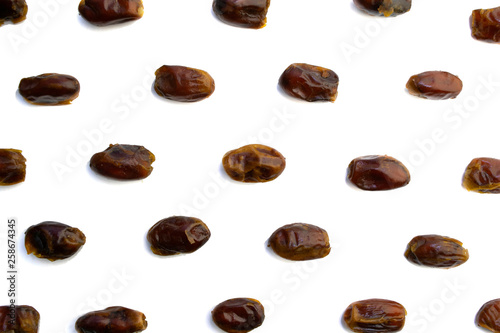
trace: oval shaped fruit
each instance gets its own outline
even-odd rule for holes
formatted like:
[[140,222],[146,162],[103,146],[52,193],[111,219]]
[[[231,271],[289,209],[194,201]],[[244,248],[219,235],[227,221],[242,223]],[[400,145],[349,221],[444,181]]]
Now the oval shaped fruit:
[[155,155],[142,146],[122,144],[110,145],[105,151],[94,154],[90,161],[90,168],[99,174],[107,177],[122,180],[134,180],[143,179],[149,176],[153,169],[152,164],[155,160]]
[[90,23],[97,26],[104,26],[122,23],[139,19],[143,16],[144,8],[142,0],[81,0],[78,9],[81,16]]
[[462,247],[462,242],[452,238],[438,235],[421,235],[413,238],[409,243],[404,254],[407,260],[415,264],[424,266],[444,268],[450,268],[458,266],[466,262],[469,257],[468,250]]
[[214,0],[212,6],[215,16],[223,22],[227,24],[243,28],[249,28],[258,29],[264,27],[266,24],[267,20],[266,16],[270,5],[270,0]]
[[138,311],[119,306],[113,306],[103,310],[90,312],[82,316],[76,321],[75,328],[77,332],[82,333],[134,333],[144,331],[147,327],[147,323],[145,315]]
[[444,71],[429,71],[411,76],[406,85],[406,87],[411,95],[427,99],[437,100],[452,99],[456,98],[461,92],[463,85],[461,80],[456,76]]
[[403,329],[405,322],[406,310],[402,305],[394,301],[382,299],[368,299],[355,302],[349,305],[345,311],[343,317],[344,322],[352,331],[364,333],[389,332],[397,332]]
[[161,220],[151,227],[147,235],[147,240],[151,245],[151,249],[155,254],[165,256],[174,255],[182,253],[190,253],[194,252],[204,245],[209,239],[211,235],[210,231],[204,222],[197,218],[181,216],[172,216]]
[[[40,317],[40,315],[36,309],[30,306],[24,305],[14,306],[13,308],[9,306],[0,306],[0,332],[13,333],[38,333]],[[13,323],[11,316],[14,311],[15,319]]]
[[262,325],[265,317],[264,308],[258,300],[250,298],[233,298],[225,301],[217,305],[212,312],[212,318],[214,323],[222,330],[229,333],[243,333],[248,332]]
[[411,8],[411,0],[354,0],[354,3],[357,8],[371,15],[382,16],[388,17],[391,16],[397,16],[404,13],[408,12]]
[[79,96],[80,89],[80,85],[78,80],[72,76],[63,74],[52,73],[48,73],[32,77],[24,78],[20,81],[19,88],[19,92],[22,97],[31,104],[40,105],[60,105],[69,104]]
[[80,230],[58,222],[43,222],[29,227],[25,233],[25,246],[28,254],[32,253],[39,258],[44,258],[52,261],[69,258],[75,254],[86,242],[86,236]]
[[236,181],[247,182],[267,182],[275,179],[285,170],[286,162],[282,154],[273,148],[264,145],[256,144],[250,144],[228,152],[223,156],[222,163],[224,168],[229,177]]
[[481,157],[482,158],[474,158],[467,167],[463,175],[462,184],[468,191],[472,191],[480,193],[500,193],[500,160],[498,159]]
[[474,39],[486,42],[493,43],[500,43],[500,7],[495,8],[487,9],[477,9],[473,11],[470,17],[470,22],[471,34]]
[[476,315],[475,320],[476,325],[482,327],[495,333],[500,332],[500,299],[494,299],[484,304],[480,309]]
[[0,186],[7,186],[16,184],[24,182],[26,174],[26,159],[22,154],[22,150],[10,149],[0,149]]
[[370,155],[357,158],[349,163],[347,175],[347,179],[356,186],[361,189],[370,191],[387,190],[395,189],[407,185],[410,181],[410,175],[408,170],[401,162],[390,156],[374,155]]
[[158,95],[167,99],[182,102],[194,102],[202,100],[209,97],[215,91],[215,84],[213,78],[205,71],[193,68],[181,66],[172,66],[164,65],[155,72],[156,78],[154,84],[155,91]]
[[307,260],[323,258],[330,253],[330,247],[328,233],[323,229],[314,225],[303,223],[294,223],[280,227],[273,233],[269,239],[268,244],[277,255],[286,259],[299,261],[300,260]]
[[0,27],[6,22],[4,21],[9,21],[13,23],[18,23],[25,20],[27,15],[28,7],[25,0],[0,0]]

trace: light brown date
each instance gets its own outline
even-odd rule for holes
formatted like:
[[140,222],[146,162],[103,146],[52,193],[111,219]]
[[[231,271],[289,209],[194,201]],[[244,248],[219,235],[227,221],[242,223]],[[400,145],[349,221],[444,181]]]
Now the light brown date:
[[486,42],[493,43],[500,43],[500,7],[495,8],[487,9],[477,9],[473,11],[470,17],[470,22],[471,34],[474,39]]
[[0,26],[2,26],[7,20],[15,24],[24,21],[26,18],[28,7],[25,0],[0,0]]
[[119,306],[112,307],[109,307],[103,310],[90,312],[82,316],[76,321],[75,328],[77,332],[82,333],[134,333],[144,331],[147,327],[147,323],[145,315],[138,311]]
[[[10,306],[0,306],[0,332],[5,333],[38,333],[40,317],[40,315],[37,310],[30,306],[24,305],[18,306],[12,305]],[[14,319],[11,317],[14,316]]]
[[196,102],[209,97],[215,91],[215,84],[213,78],[205,71],[198,69],[182,66],[172,66],[164,65],[155,72],[156,78],[154,84],[155,91],[158,95],[167,99],[182,102]]
[[225,301],[217,305],[212,312],[212,318],[214,323],[222,330],[229,333],[243,333],[248,332],[262,325],[265,318],[264,308],[258,300],[250,298],[233,298]]
[[63,74],[49,73],[21,79],[19,86],[19,93],[29,103],[37,105],[60,105],[69,104],[79,96],[80,89],[80,85],[78,80],[72,76]]
[[455,99],[460,93],[463,86],[462,81],[456,76],[444,71],[429,71],[411,76],[406,85],[408,92],[412,95],[427,99],[436,100]]
[[476,315],[475,320],[476,325],[482,327],[495,333],[500,333],[500,299],[494,299],[484,304],[480,309]]
[[481,157],[483,158],[475,158],[470,162],[465,171],[463,176],[462,183],[463,187],[470,191],[481,193],[500,193],[500,160],[498,159]]
[[143,16],[144,10],[142,0],[81,0],[78,8],[81,16],[90,23],[97,26],[104,26],[122,23],[139,19]]
[[354,3],[357,8],[371,15],[388,17],[391,16],[397,16],[404,13],[408,12],[411,8],[411,0],[354,0]]
[[0,186],[7,186],[16,184],[24,182],[26,174],[26,159],[22,154],[22,150],[10,149],[0,149]]
[[361,157],[355,159],[349,164],[347,174],[347,179],[354,185],[363,190],[373,191],[394,189],[402,187],[406,185],[410,182],[410,175],[408,169],[399,161],[392,157],[379,155],[370,155]]
[[421,235],[413,238],[409,243],[404,254],[407,260],[415,264],[429,267],[448,268],[456,267],[466,262],[469,257],[468,250],[462,247],[462,242],[452,238],[438,235]]
[[213,11],[216,17],[225,23],[231,25],[243,28],[249,28],[256,29],[263,28],[266,24],[267,20],[266,16],[270,5],[270,0],[213,0]]
[[382,299],[368,299],[355,302],[349,305],[345,311],[343,317],[345,323],[353,332],[367,333],[390,332],[397,332],[403,329],[405,322],[406,310],[402,305],[394,301]]

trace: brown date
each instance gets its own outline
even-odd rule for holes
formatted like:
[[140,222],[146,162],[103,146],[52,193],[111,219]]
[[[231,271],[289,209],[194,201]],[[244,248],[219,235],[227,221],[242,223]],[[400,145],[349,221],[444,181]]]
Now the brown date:
[[354,3],[357,8],[371,15],[382,16],[382,15],[386,17],[393,16],[397,16],[404,13],[408,12],[411,8],[411,0],[354,0]]
[[80,230],[61,223],[48,221],[29,227],[25,233],[25,246],[28,254],[32,253],[39,258],[44,258],[52,261],[69,258],[75,254],[86,242],[86,237]]
[[138,311],[119,306],[112,307],[109,307],[103,310],[90,312],[82,316],[76,321],[75,328],[77,332],[82,333],[134,333],[144,331],[147,327],[147,323],[145,315]]
[[229,333],[243,333],[248,332],[262,325],[265,317],[264,308],[258,300],[249,298],[233,298],[225,301],[217,305],[212,311],[212,318],[214,323],[222,330]]
[[476,158],[471,161],[467,167],[463,175],[462,184],[468,191],[472,191],[480,193],[500,193],[500,160],[492,158],[483,158]]
[[122,144],[111,145],[105,151],[94,154],[90,161],[90,168],[97,173],[106,177],[122,180],[133,180],[144,179],[150,175],[153,169],[151,165],[155,160],[155,156],[148,150],[142,146]]
[[24,182],[26,174],[26,159],[22,154],[22,150],[10,149],[0,149],[0,186],[7,186],[16,184]]
[[237,181],[246,182],[266,182],[276,179],[284,170],[286,165],[285,158],[276,150],[270,147],[258,144],[250,144],[230,151],[225,154],[222,160],[223,167],[230,178]]
[[28,7],[25,0],[0,0],[0,27],[6,22],[4,21],[9,21],[13,23],[18,23],[25,20],[27,15]]
[[366,333],[389,332],[397,332],[403,329],[405,323],[406,309],[400,304],[393,301],[382,299],[368,299],[351,303],[344,313],[343,318],[346,325],[354,332]]
[[407,185],[410,180],[410,175],[408,169],[399,161],[392,157],[379,155],[370,155],[354,159],[348,166],[347,179],[354,185],[363,190],[374,191],[395,189]]
[[404,254],[407,260],[415,264],[430,267],[449,268],[456,267],[466,262],[469,257],[468,250],[462,247],[462,243],[455,239],[438,235],[421,235],[413,238],[409,243]]
[[[0,306],[0,332],[5,333],[37,333],[39,328],[40,315],[37,310],[30,306],[25,305],[17,306],[11,305],[13,306]],[[15,320],[13,324],[11,315],[15,315]]]
[[172,66],[164,65],[155,71],[156,78],[154,84],[155,91],[158,95],[167,99],[182,102],[196,102],[209,97],[215,91],[215,84],[213,78],[205,71],[193,68],[181,66]]
[[256,29],[263,28],[266,24],[267,20],[266,16],[270,5],[270,0],[213,0],[213,11],[217,18],[227,24],[243,28],[249,28]]
[[463,86],[462,81],[456,76],[444,71],[429,71],[411,76],[406,85],[408,92],[412,95],[427,99],[436,100],[455,99],[460,93]]
[[77,79],[69,75],[52,73],[49,73],[21,79],[19,86],[19,93],[29,103],[37,105],[60,105],[69,104],[79,96],[80,89],[80,85]]
[[301,99],[309,102],[322,101],[328,101],[333,102],[336,100],[338,93],[337,91],[339,82],[339,78],[336,73],[329,69],[303,63],[294,63],[289,66],[282,74],[279,79],[279,85],[285,93],[293,97]]
[[471,34],[473,38],[482,41],[492,43],[500,43],[500,7],[495,8],[487,9],[477,9],[472,12],[469,22],[470,22]]
[[482,327],[495,333],[500,333],[500,299],[494,299],[484,304],[480,309],[476,315],[475,320],[476,325]]
[[163,256],[168,256],[183,253],[190,253],[194,252],[204,245],[209,239],[211,235],[210,231],[204,222],[197,218],[180,216],[173,216],[161,220],[151,227],[147,235],[147,239],[151,246],[152,253]]
[[122,23],[139,19],[143,16],[144,10],[142,0],[81,0],[78,9],[81,16],[90,23],[97,26],[104,26]]
[[296,261],[317,259],[325,257],[330,253],[330,247],[328,233],[323,229],[314,225],[303,223],[295,223],[279,227],[271,236],[268,242],[268,246],[271,247],[276,254],[283,258]]

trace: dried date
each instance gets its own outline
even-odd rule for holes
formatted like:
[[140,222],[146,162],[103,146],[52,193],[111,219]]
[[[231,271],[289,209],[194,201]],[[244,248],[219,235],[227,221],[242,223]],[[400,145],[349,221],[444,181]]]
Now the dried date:
[[[39,328],[40,315],[37,310],[30,306],[24,305],[19,306],[0,306],[0,332],[5,333],[37,333]],[[11,316],[14,311],[15,315],[15,320],[13,325]]]
[[429,71],[411,76],[406,85],[408,92],[412,95],[427,99],[436,100],[455,99],[460,93],[463,86],[462,81],[456,76],[450,73],[443,71]]
[[24,182],[26,174],[26,159],[22,154],[22,150],[10,149],[0,149],[0,186],[7,186],[16,184]]
[[264,308],[258,300],[249,298],[233,298],[225,301],[217,305],[212,312],[212,318],[214,323],[222,330],[229,333],[243,333],[248,332],[262,325],[265,318]]
[[493,43],[500,43],[500,7],[495,8],[487,9],[477,9],[473,11],[470,17],[470,22],[471,34],[474,39],[486,42]]
[[78,8],[81,16],[90,23],[97,26],[104,26],[123,23],[126,22],[140,19],[143,15],[144,11],[142,0],[81,0]]
[[405,323],[406,309],[400,304],[393,301],[382,299],[368,299],[355,302],[349,305],[345,311],[343,317],[345,324],[354,332],[366,333],[389,332],[397,332],[403,329]]
[[363,190],[373,191],[394,189],[402,187],[406,185],[410,182],[410,175],[408,169],[399,161],[392,157],[379,155],[370,155],[354,159],[348,166],[347,179],[354,185]]
[[75,328],[77,332],[82,333],[134,333],[144,331],[147,327],[147,323],[145,315],[138,311],[119,306],[112,307],[109,307],[103,310],[90,312],[82,316],[76,321]]
[[15,24],[25,20],[27,15],[28,7],[25,0],[0,0],[0,26],[2,26],[7,20]]
[[154,84],[155,91],[158,95],[167,99],[182,102],[196,102],[209,97],[215,91],[215,84],[213,78],[205,71],[193,68],[181,66],[172,66],[164,65],[155,72],[156,78]]
[[391,16],[397,16],[404,13],[408,12],[411,8],[411,0],[354,0],[354,3],[357,8],[371,15],[382,16],[388,17]]
[[475,320],[476,325],[482,327],[495,333],[500,332],[500,299],[494,299],[484,304],[480,309],[476,315]]
[[270,5],[270,0],[213,0],[213,11],[216,17],[225,23],[231,25],[243,28],[249,28],[256,29],[263,28],[266,24],[267,20],[266,16]]
[[19,86],[19,93],[29,103],[37,105],[60,105],[69,104],[79,96],[80,89],[80,85],[78,80],[72,76],[63,74],[49,73],[21,79]]
[[471,161],[467,167],[463,175],[462,184],[468,191],[472,191],[480,193],[500,193],[500,159],[486,158],[482,158],[476,158]]
[[407,260],[415,264],[429,267],[448,268],[456,267],[466,262],[469,257],[468,250],[462,247],[462,242],[452,238],[438,235],[421,235],[413,238],[409,243],[404,254]]

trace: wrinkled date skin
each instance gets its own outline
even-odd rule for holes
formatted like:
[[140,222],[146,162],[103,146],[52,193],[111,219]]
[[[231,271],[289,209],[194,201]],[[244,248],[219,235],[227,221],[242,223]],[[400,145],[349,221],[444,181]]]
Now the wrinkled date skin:
[[363,333],[390,332],[397,332],[403,329],[405,323],[406,309],[400,304],[393,301],[382,299],[368,299],[351,303],[344,313],[343,318],[346,325],[353,331]]
[[391,16],[397,16],[404,13],[408,12],[411,8],[411,0],[354,0],[354,3],[357,8],[371,15],[382,16],[388,17]]
[[469,257],[468,250],[462,247],[462,243],[455,239],[438,235],[421,235],[413,238],[409,243],[404,254],[407,260],[415,264],[429,267],[448,268],[456,267],[466,262]]
[[470,22],[471,34],[473,38],[482,41],[492,43],[500,43],[500,7],[495,8],[487,9],[478,9],[473,11],[470,17]]
[[94,154],[90,161],[90,168],[99,174],[103,176],[120,180],[136,180],[143,179],[149,176],[154,168],[150,165],[155,161],[155,156],[148,150],[142,146],[122,144],[116,144],[114,145],[110,145],[105,151]]
[[217,18],[227,24],[243,28],[247,28],[258,29],[263,28],[266,24],[267,20],[266,16],[270,5],[270,0],[213,0],[213,11]]
[[476,325],[477,325],[491,331],[496,333],[500,332],[500,299],[494,299],[484,304],[480,309],[476,315],[475,320]]
[[467,167],[463,176],[462,184],[468,191],[472,191],[480,193],[500,193],[500,159],[486,158],[482,158],[476,158],[471,161]]
[[10,149],[0,149],[0,186],[7,186],[16,184],[24,182],[26,174],[26,159],[22,154],[22,150]]
[[90,23],[97,26],[104,26],[123,23],[126,22],[139,19],[143,16],[144,10],[142,0],[82,0],[79,5],[79,11],[82,17]]
[[327,232],[323,229],[314,225],[303,223],[294,223],[279,228],[273,233],[269,239],[268,244],[276,254],[283,258],[296,261],[318,259],[327,256],[330,252],[329,238]]
[[0,0],[0,26],[2,26],[7,20],[15,24],[24,21],[26,18],[28,7],[25,0]]
[[86,243],[86,237],[80,230],[58,222],[43,222],[28,228],[25,234],[25,246],[28,254],[32,253],[39,258],[43,258],[54,261],[71,257]]
[[229,177],[236,181],[247,182],[267,182],[275,179],[284,171],[286,164],[285,158],[276,150],[270,147],[258,144],[251,144],[228,152],[223,156],[222,163],[224,168]]
[[144,331],[147,327],[147,323],[145,315],[138,311],[119,306],[112,307],[109,307],[103,310],[90,312],[82,316],[76,321],[75,328],[77,332],[82,333],[134,333]]
[[[24,305],[19,306],[15,306],[12,308],[8,306],[0,306],[0,332],[5,333],[37,333],[39,328],[40,315],[37,310],[30,306]],[[15,323],[13,326],[11,315],[15,312]]]
[[462,89],[463,85],[462,81],[456,76],[450,73],[443,71],[428,71],[415,75],[411,76],[406,85],[408,92],[412,95],[426,99],[437,100],[454,99],[459,95]]
[[190,253],[194,252],[204,245],[209,239],[211,235],[210,231],[205,223],[198,218],[179,216],[174,216],[158,221],[148,232],[147,239],[151,246],[152,253],[163,256],[168,256],[183,253]]
[[215,84],[213,78],[205,71],[188,67],[180,66],[172,66],[164,65],[155,72],[156,78],[154,84],[155,91],[158,95],[167,99],[182,102],[196,102],[209,97],[215,91]]
[[379,155],[371,155],[354,159],[348,166],[347,179],[354,185],[363,190],[373,191],[394,189],[402,187],[406,185],[410,182],[410,175],[408,169],[399,161],[392,157]]
[[322,101],[326,101],[335,102],[338,93],[337,91],[339,82],[339,78],[336,73],[329,69],[303,63],[293,63],[282,73],[278,83],[284,92],[289,95],[309,102]]
[[229,333],[243,333],[248,332],[262,325],[265,317],[264,308],[258,300],[249,298],[233,298],[225,301],[217,305],[212,312],[212,318],[214,323],[222,330]]
[[63,74],[49,73],[21,79],[19,86],[19,93],[29,103],[37,105],[60,105],[69,104],[79,96],[80,89],[80,85],[78,80],[72,76]]

